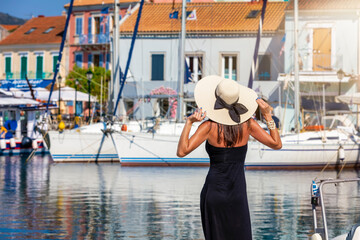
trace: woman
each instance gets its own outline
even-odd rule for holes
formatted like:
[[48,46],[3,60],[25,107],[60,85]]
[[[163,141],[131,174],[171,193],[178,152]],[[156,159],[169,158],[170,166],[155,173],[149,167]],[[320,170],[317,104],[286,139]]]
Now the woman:
[[[198,82],[194,91],[196,103],[200,109],[188,117],[178,143],[177,156],[183,157],[190,153],[206,140],[206,149],[210,158],[210,167],[201,195],[200,205],[203,230],[206,240],[225,240],[238,239],[245,240],[252,239],[250,216],[248,208],[244,170],[244,162],[247,149],[247,143],[250,136],[273,149],[280,149],[282,145],[279,134],[271,117],[271,107],[257,96],[253,90],[242,86],[234,81],[215,76],[208,76]],[[270,134],[260,127],[256,121],[251,118],[258,106],[268,126]],[[206,116],[210,119],[202,123],[189,140],[189,134],[192,123],[202,121]]]

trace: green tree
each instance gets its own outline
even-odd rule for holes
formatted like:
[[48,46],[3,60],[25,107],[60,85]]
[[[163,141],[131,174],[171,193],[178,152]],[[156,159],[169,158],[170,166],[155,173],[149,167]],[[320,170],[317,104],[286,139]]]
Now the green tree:
[[[89,68],[93,72],[93,78],[90,85],[90,94],[96,97],[98,101],[100,101],[101,91],[101,78],[103,83],[102,92],[102,101],[104,104],[107,100],[108,94],[108,87],[111,77],[111,72],[102,67]],[[85,92],[83,93],[88,93],[88,81],[86,77],[86,73],[89,69],[85,69],[79,67],[75,65],[72,71],[67,75],[66,80],[66,85],[75,88],[75,80],[78,79],[79,83],[78,87],[78,91]]]

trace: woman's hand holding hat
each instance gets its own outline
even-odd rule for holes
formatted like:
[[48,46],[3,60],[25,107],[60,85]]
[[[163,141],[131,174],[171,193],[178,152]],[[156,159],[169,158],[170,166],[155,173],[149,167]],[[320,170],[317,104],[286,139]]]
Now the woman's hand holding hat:
[[263,100],[259,98],[255,101],[257,101],[259,107],[262,114],[266,121],[271,121],[272,119],[271,113],[272,109],[272,107]]
[[204,112],[203,113],[202,108],[199,109],[196,109],[194,113],[190,115],[187,119],[187,121],[190,121],[191,123],[203,121],[206,116],[206,111]]

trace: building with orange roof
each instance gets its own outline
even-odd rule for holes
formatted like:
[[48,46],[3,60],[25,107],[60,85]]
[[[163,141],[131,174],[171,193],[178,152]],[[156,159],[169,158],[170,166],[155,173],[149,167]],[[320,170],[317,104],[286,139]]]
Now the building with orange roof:
[[[100,66],[109,69],[111,68],[110,59],[110,42],[114,26],[114,0],[74,0],[73,7],[69,24],[69,70],[72,70],[75,65],[84,68],[89,68],[95,66]],[[120,19],[133,9],[140,0],[124,0],[120,2]],[[69,4],[65,4],[65,9],[69,9]]]
[[[25,79],[25,75],[30,79],[51,79],[56,64],[65,24],[65,16],[48,17],[40,16],[31,19],[21,26],[0,42],[0,69],[0,79]],[[65,66],[66,52],[63,63],[62,61],[61,74],[65,78]]]
[[[360,19],[359,15],[360,7],[360,1],[356,0],[344,0],[340,1],[332,0],[298,0],[299,13],[298,30],[298,46],[299,64],[300,70],[299,75],[301,102],[314,102],[312,106],[301,105],[303,114],[316,117],[318,120],[321,115],[331,114],[330,109],[323,108],[326,104],[335,102],[335,97],[339,95],[355,93],[359,88],[360,58]],[[285,86],[294,81],[294,10],[293,1],[291,1],[285,10],[285,27],[286,39],[283,51],[284,59],[284,72],[279,73],[279,83]],[[284,126],[293,127],[292,116],[285,117]],[[314,125],[321,125],[325,123],[318,121],[314,121]],[[317,104],[322,107],[316,112],[315,104]],[[337,74],[341,69],[345,73],[342,76]],[[353,112],[357,108],[353,106]]]
[[20,26],[21,25],[6,25],[2,24],[1,26],[0,24],[0,41],[6,37],[12,32]]
[[[244,85],[248,84],[261,12],[262,2],[214,2],[212,3],[187,3],[187,10],[189,14],[186,23],[185,56],[188,67],[191,74],[192,81],[184,85],[187,114],[191,112],[195,106],[193,95],[194,84],[209,75],[219,75],[239,82]],[[162,87],[168,87],[174,90],[178,90],[179,51],[181,24],[181,4],[163,3],[146,3],[144,5],[138,31],[138,37],[134,50],[130,71],[123,95],[125,112],[138,105],[138,101],[134,95],[134,85],[138,96],[147,95]],[[284,33],[284,11],[288,3],[284,2],[269,2],[267,6],[260,45],[257,70],[253,89],[265,89],[267,94],[276,91],[278,74],[283,72],[283,55],[280,55]],[[121,36],[120,43],[120,53],[128,53],[132,34],[138,12],[134,12],[120,27]],[[164,118],[170,105],[168,99],[151,99],[152,107],[142,109],[136,112],[138,119],[142,114],[146,117],[152,116],[154,109],[166,108],[154,114]],[[120,59],[121,69],[125,68],[127,55],[123,54]]]
[[[50,82],[53,78],[54,71],[58,60],[60,46],[65,25],[66,20],[65,16],[58,16],[52,17],[38,16],[29,20],[23,25],[18,28],[0,42],[0,84],[8,85],[12,83],[20,83],[26,86],[26,76],[35,88],[40,83],[46,84]],[[63,84],[66,75],[68,51],[65,47],[59,73],[62,78]]]

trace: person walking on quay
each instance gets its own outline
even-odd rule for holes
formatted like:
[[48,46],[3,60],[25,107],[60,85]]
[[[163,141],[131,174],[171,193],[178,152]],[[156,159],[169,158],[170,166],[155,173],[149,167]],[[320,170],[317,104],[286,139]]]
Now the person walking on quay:
[[[265,145],[273,149],[280,149],[282,145],[280,137],[271,115],[271,107],[265,102],[258,98],[254,91],[239,84],[235,81],[216,76],[209,76],[200,80],[195,87],[194,95],[198,108],[192,115],[188,117],[178,143],[177,155],[183,158],[206,141],[206,149],[210,159],[210,167],[200,197],[200,205],[202,225],[206,240],[230,240],[235,239],[248,240],[252,239],[251,225],[248,204],[244,171],[244,163],[247,150],[247,142],[251,136]],[[258,106],[267,123],[270,134],[265,131],[252,117]],[[203,121],[206,116],[210,119],[201,124],[193,135],[189,138],[190,129],[193,123]]]

